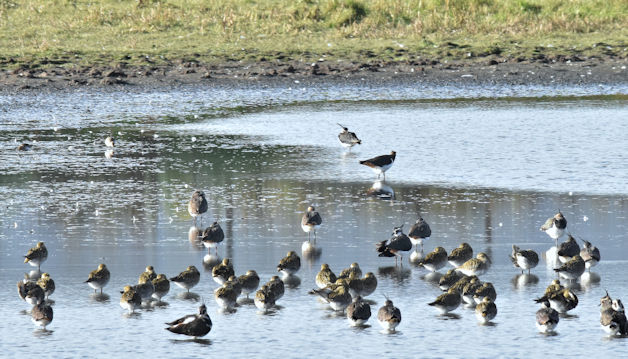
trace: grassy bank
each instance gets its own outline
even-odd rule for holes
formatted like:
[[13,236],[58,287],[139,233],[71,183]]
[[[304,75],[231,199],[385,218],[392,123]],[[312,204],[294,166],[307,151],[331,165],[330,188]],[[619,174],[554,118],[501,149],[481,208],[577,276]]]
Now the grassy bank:
[[0,67],[10,67],[26,63],[46,65],[50,63],[109,64],[120,60],[141,63],[149,56],[149,61],[158,63],[167,59],[192,57],[208,63],[234,60],[315,59],[321,56],[366,61],[370,59],[393,60],[422,57],[457,58],[475,58],[494,55],[505,57],[528,57],[535,53],[589,56],[593,55],[626,57],[628,53],[628,7],[625,0],[244,0],[0,0]]

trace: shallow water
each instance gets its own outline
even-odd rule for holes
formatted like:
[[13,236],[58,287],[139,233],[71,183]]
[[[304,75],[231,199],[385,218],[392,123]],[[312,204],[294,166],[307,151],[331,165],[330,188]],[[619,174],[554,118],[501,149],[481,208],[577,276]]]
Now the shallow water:
[[[15,356],[36,343],[46,349],[51,357],[132,354],[165,357],[243,356],[253,353],[285,357],[359,355],[395,357],[493,356],[526,357],[568,345],[575,351],[594,349],[602,355],[624,353],[625,339],[608,339],[600,328],[597,302],[607,288],[613,297],[626,297],[628,281],[624,275],[628,204],[626,197],[628,105],[625,88],[469,88],[453,89],[407,88],[369,88],[348,86],[336,88],[186,88],[163,92],[83,92],[0,98],[3,116],[0,122],[0,274],[2,326],[0,344],[7,356]],[[288,290],[271,315],[260,315],[253,306],[243,305],[233,314],[220,313],[212,296],[216,286],[202,260],[207,251],[187,239],[192,222],[186,210],[187,199],[197,187],[209,194],[210,209],[204,217],[204,225],[216,218],[225,230],[226,240],[219,247],[220,256],[233,258],[237,275],[255,268],[264,282],[274,275],[276,264],[290,250],[299,250],[307,235],[300,230],[300,216],[309,204],[315,204],[325,221],[317,235],[322,257],[302,262],[299,288]],[[440,245],[450,251],[463,240],[492,257],[493,266],[481,279],[496,285],[498,313],[494,326],[479,326],[471,310],[460,307],[453,316],[440,316],[428,305],[439,293],[425,270],[405,263],[395,268],[393,258],[377,258],[373,244],[389,237],[393,227],[404,223],[407,230],[420,213],[430,223],[433,234],[425,249]],[[539,281],[522,286],[508,258],[512,243],[543,252],[554,243],[537,228],[559,208],[566,215],[571,233],[595,243],[602,251],[602,262],[592,270],[600,281],[584,282],[576,289],[580,302],[570,318],[562,318],[555,337],[540,335],[535,328],[536,299],[554,277],[543,260],[533,272]],[[337,272],[355,261],[378,276],[379,286],[372,296],[374,313],[388,295],[402,311],[403,320],[395,335],[382,334],[374,316],[366,329],[355,329],[307,293],[322,262]],[[173,285],[165,307],[141,310],[129,317],[118,304],[120,288],[134,282],[147,264],[172,277],[191,264],[202,270],[201,283],[192,290],[207,303],[214,326],[205,343],[191,342],[165,331],[163,323],[196,311],[199,303],[181,298],[182,290]],[[21,256],[39,240],[45,241],[51,255],[41,268],[56,280],[55,317],[47,332],[32,329],[27,304],[16,295],[15,284],[29,268]],[[387,173],[387,183],[394,191],[393,201],[368,195],[376,176],[357,161],[392,150],[399,154],[394,166]],[[106,262],[112,273],[105,302],[96,301],[84,281],[99,262]],[[338,121],[358,133],[364,144],[348,152],[337,145]],[[104,137],[112,132],[118,141],[112,158],[105,158]],[[17,153],[15,141],[35,143],[33,151]],[[567,97],[534,97],[554,94]]]

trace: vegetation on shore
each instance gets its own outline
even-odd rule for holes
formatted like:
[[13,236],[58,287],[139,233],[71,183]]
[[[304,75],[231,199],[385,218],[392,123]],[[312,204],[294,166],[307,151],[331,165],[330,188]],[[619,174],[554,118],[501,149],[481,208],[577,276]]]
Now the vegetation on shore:
[[395,61],[422,58],[476,59],[488,56],[511,58],[526,58],[540,53],[544,55],[628,57],[628,8],[624,0],[35,0],[0,0],[0,69],[25,65],[36,66],[75,64],[84,65],[110,65],[122,60],[136,64],[158,64],[169,60],[190,58],[207,63],[235,61],[299,60],[310,61],[322,57],[367,62],[372,60]]

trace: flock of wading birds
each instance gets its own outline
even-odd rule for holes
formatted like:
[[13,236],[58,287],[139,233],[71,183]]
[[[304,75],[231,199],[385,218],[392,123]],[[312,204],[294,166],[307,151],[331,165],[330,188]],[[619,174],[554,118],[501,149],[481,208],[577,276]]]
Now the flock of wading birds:
[[[439,287],[445,292],[429,304],[443,313],[453,311],[462,304],[468,307],[475,307],[475,315],[480,323],[488,323],[498,315],[495,301],[497,294],[493,285],[478,278],[491,267],[491,261],[485,252],[473,257],[473,250],[468,243],[463,243],[448,254],[444,248],[440,246],[423,256],[423,244],[431,235],[430,225],[420,217],[405,235],[401,226],[393,229],[392,237],[375,245],[380,257],[402,257],[402,252],[413,251],[409,260],[434,273],[449,263],[454,267],[439,279]],[[212,267],[212,277],[221,286],[213,292],[217,304],[225,311],[233,311],[238,304],[238,297],[244,295],[239,304],[254,303],[257,308],[265,312],[272,309],[284,293],[285,286],[293,282],[302,262],[296,252],[290,251],[278,264],[277,269],[283,277],[274,276],[259,288],[260,279],[254,269],[236,277],[230,258],[226,258]],[[370,303],[363,298],[374,292],[377,286],[377,278],[370,272],[363,277],[358,262],[336,274],[324,263],[315,279],[317,287],[308,293],[320,296],[335,311],[345,312],[351,325],[364,326],[371,316]],[[560,246],[557,241],[566,233],[567,221],[560,211],[539,228],[555,240],[556,247],[550,250],[557,266],[554,270],[565,281],[575,281],[600,260],[600,250],[584,239],[582,249],[571,234]],[[139,277],[138,284],[125,286],[120,299],[120,305],[131,313],[143,305],[158,304],[169,291],[171,281],[189,292],[200,280],[200,272],[192,265],[176,276],[168,278],[163,274],[156,275],[153,266],[149,265]],[[55,289],[54,281],[48,273],[41,273],[40,266],[47,258],[48,252],[44,243],[40,242],[28,251],[23,262],[39,267],[35,275],[28,275],[17,284],[19,296],[34,307],[31,311],[33,323],[44,328],[53,320],[53,310],[48,299]],[[562,315],[578,305],[577,295],[556,278],[547,288],[542,296],[535,301],[542,305],[536,314],[536,324],[541,333],[553,332]],[[628,325],[621,300],[611,298],[607,293],[600,301],[600,324],[610,336],[628,335]],[[197,314],[188,315],[166,324],[171,332],[200,338],[210,332],[212,325],[206,306],[202,303]],[[310,205],[302,218],[301,227],[309,236],[302,246],[302,255],[312,255],[320,252],[316,245],[316,231],[322,223],[321,215]],[[385,304],[378,310],[377,319],[385,331],[394,331],[401,321],[401,312],[387,297]],[[528,272],[539,263],[539,255],[532,250],[523,250],[513,244],[510,258],[514,266]],[[214,222],[201,233],[200,238],[210,254],[213,247],[217,253],[217,245],[224,240],[224,232],[218,223]],[[110,280],[110,273],[105,264],[100,264],[88,277],[85,283],[100,293]],[[188,203],[188,211],[193,218],[195,230],[197,217],[208,211],[208,204],[204,192],[196,190]],[[394,151],[390,154],[359,162],[372,168],[380,176],[393,165],[396,155]],[[354,133],[342,126],[343,130],[338,136],[342,145],[349,148],[361,142]],[[110,136],[104,141],[108,147],[114,147],[114,140]],[[253,292],[254,299],[248,299]]]

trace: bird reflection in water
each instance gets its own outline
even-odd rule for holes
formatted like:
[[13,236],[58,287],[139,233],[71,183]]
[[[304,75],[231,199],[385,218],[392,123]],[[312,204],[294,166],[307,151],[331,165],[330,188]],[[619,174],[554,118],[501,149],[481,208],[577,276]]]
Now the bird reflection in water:
[[314,261],[320,258],[320,257],[322,253],[322,248],[313,243],[309,241],[304,241],[301,248],[302,252],[302,256],[309,261]]
[[221,257],[215,254],[206,254],[203,258],[203,268],[207,271],[211,272],[214,266],[218,265],[222,261]]
[[376,180],[366,192],[369,196],[374,196],[381,199],[391,200],[395,200],[395,194],[393,189],[382,180]]
[[398,283],[402,283],[411,277],[411,270],[400,266],[388,266],[384,267],[378,267],[378,276],[383,277],[388,277]]
[[189,229],[188,234],[188,239],[195,249],[200,250],[204,249],[204,245],[200,239],[200,235],[201,235],[199,228],[195,226],[191,226]]
[[522,289],[526,287],[531,286],[538,284],[539,280],[538,276],[537,276],[533,274],[529,274],[525,273],[526,274],[518,274],[513,277],[511,281],[515,289]]
[[584,272],[580,278],[580,283],[583,289],[587,290],[587,291],[595,287],[599,286],[601,279],[600,275],[594,272]]

